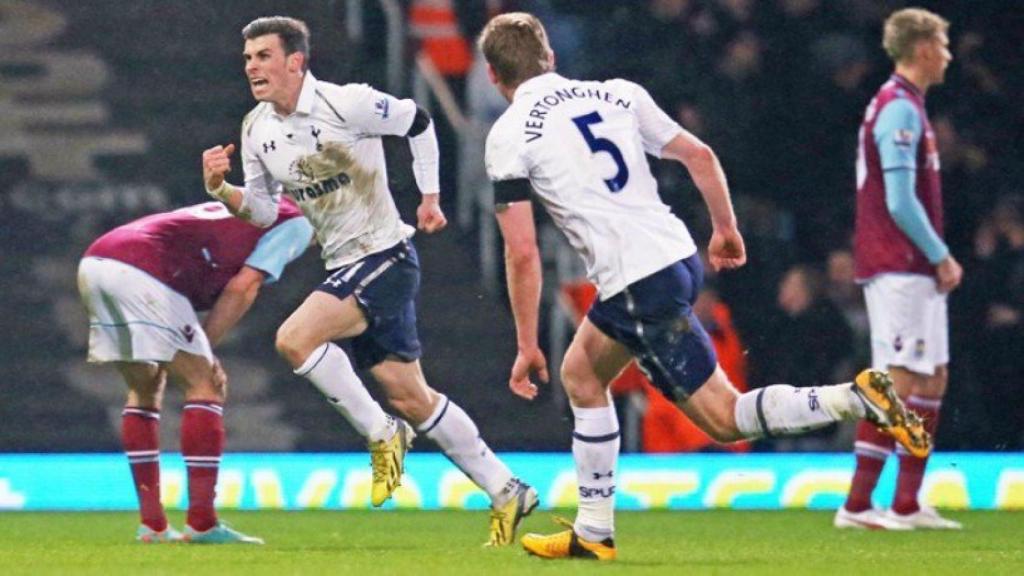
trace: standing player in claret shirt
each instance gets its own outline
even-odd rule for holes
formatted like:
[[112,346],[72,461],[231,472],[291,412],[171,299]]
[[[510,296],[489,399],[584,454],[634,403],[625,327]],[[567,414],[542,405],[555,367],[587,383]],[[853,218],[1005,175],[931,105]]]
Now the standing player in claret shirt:
[[[371,505],[381,506],[399,485],[408,448],[417,431],[438,444],[448,458],[491,497],[489,545],[509,545],[519,524],[538,504],[536,490],[519,480],[486,444],[473,420],[460,406],[428,385],[420,364],[421,349],[416,326],[416,302],[420,281],[418,256],[411,239],[416,230],[402,221],[388,187],[382,135],[406,136],[412,152],[414,177],[423,197],[417,212],[418,228],[428,234],[442,230],[447,222],[439,206],[438,149],[431,117],[410,99],[399,99],[362,84],[339,85],[316,79],[309,69],[309,30],[303,21],[286,17],[263,17],[243,28],[245,71],[254,98],[259,102],[243,122],[241,148],[246,187],[241,191],[225,181],[234,144],[204,151],[203,162],[207,192],[227,205],[231,211],[258,226],[269,226],[283,193],[296,201],[315,229],[329,274],[279,328],[276,345],[297,374],[311,381],[359,434],[368,440],[372,470]],[[353,366],[368,369],[402,419],[391,418],[369,393]],[[338,345],[335,341],[351,340],[352,358]]]
[[[225,441],[223,411],[227,379],[212,350],[250,309],[262,285],[279,280],[285,266],[304,252],[312,239],[312,228],[293,203],[283,202],[271,228],[260,229],[232,216],[220,203],[210,202],[136,220],[106,233],[88,248],[79,266],[78,287],[90,319],[89,362],[116,364],[129,389],[122,417],[122,443],[129,460],[140,507],[141,522],[136,537],[142,542],[243,543],[263,544],[263,540],[240,533],[218,521],[214,503],[219,464]],[[181,447],[188,474],[189,504],[184,534],[169,526],[160,498],[159,439],[160,408],[168,372],[182,385],[185,397],[181,427]],[[196,313],[209,310],[202,323]]]
[[[962,269],[943,241],[939,154],[925,108],[925,94],[931,86],[941,84],[952,57],[948,49],[948,21],[924,9],[906,9],[893,13],[885,22],[883,46],[895,64],[895,71],[868,106],[859,134],[857,166],[857,202],[855,253],[858,280],[863,283],[869,316],[874,368],[890,370],[895,389],[907,406],[923,416],[925,428],[933,435],[947,384],[948,344],[947,294],[961,283]],[[928,456],[912,454],[897,446],[899,469],[895,498],[889,511],[874,510],[870,498],[886,459],[894,448],[893,438],[866,422],[859,423],[855,445],[857,467],[848,498],[834,518],[835,527],[902,530],[918,528],[959,529],[960,523],[940,517],[935,510],[919,503],[918,496]]]
[[497,217],[505,245],[509,292],[516,326],[518,352],[508,383],[514,394],[532,400],[539,390],[529,379],[534,371],[546,380],[548,366],[537,342],[538,312],[542,281],[531,198],[541,204],[586,263],[588,277],[598,288],[599,296],[580,325],[560,370],[574,416],[572,447],[577,472],[579,504],[575,523],[552,535],[526,534],[521,542],[529,553],[548,558],[582,557],[609,561],[615,558],[614,529],[615,470],[619,448],[618,420],[607,387],[634,358],[664,395],[716,441],[725,442],[810,431],[840,420],[871,419],[920,454],[931,449],[920,425],[897,398],[885,371],[865,370],[852,383],[800,388],[779,384],[739,394],[718,364],[710,339],[692,309],[704,278],[701,261],[687,228],[661,200],[645,154],[677,161],[686,167],[702,195],[714,226],[707,253],[715,269],[740,267],[747,260],[725,177],[715,152],[660,110],[643,86],[621,79],[598,82],[572,80],[554,73],[554,57],[541,22],[528,13],[510,13],[495,17],[486,26],[479,40],[492,80],[511,105],[490,130],[486,147],[487,174],[494,183]]

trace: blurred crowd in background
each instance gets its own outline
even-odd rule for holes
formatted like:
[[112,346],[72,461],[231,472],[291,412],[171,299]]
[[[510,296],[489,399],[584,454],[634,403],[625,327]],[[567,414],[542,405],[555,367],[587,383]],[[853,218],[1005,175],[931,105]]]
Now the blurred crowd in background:
[[[889,13],[910,3],[866,0],[680,0],[614,1],[509,0],[486,3],[491,10],[527,10],[540,15],[548,28],[560,73],[584,79],[626,78],[643,84],[670,116],[715,148],[725,167],[751,256],[747,269],[711,278],[697,310],[711,331],[728,330],[745,354],[732,379],[754,388],[779,381],[801,386],[848,380],[870,362],[868,323],[861,290],[855,283],[851,239],[855,206],[854,167],[856,136],[866,105],[893,68],[880,46],[882,22]],[[952,296],[952,417],[945,438],[948,444],[1020,447],[1024,433],[1024,220],[1024,157],[1020,148],[1024,115],[1018,99],[1024,88],[1024,56],[1019,49],[1021,17],[1008,2],[963,1],[918,2],[950,19],[953,60],[945,84],[928,93],[928,105],[941,153],[947,240],[967,271],[964,286]],[[702,239],[711,233],[699,195],[679,165],[662,163],[657,166],[664,198]],[[477,93],[486,87],[474,75],[472,59],[446,59],[446,50],[427,39],[420,47],[445,73],[459,95],[467,77]],[[486,19],[477,2],[412,2],[412,10],[450,5],[468,42]],[[808,440],[778,442],[779,447],[844,448],[850,438],[830,431]],[[500,100],[481,107],[479,94],[466,103],[484,124],[501,112]],[[445,67],[459,61],[464,68]]]
[[[564,401],[556,391],[541,396],[540,424],[523,425],[539,409],[507,399],[504,383],[514,350],[508,313],[499,314],[501,262],[482,165],[482,136],[506,105],[490,85],[472,42],[490,14],[521,9],[537,14],[547,26],[560,74],[586,79],[626,78],[644,84],[667,113],[714,148],[724,164],[750,257],[745,269],[716,276],[710,273],[697,309],[734,381],[749,389],[776,382],[802,386],[848,380],[870,362],[867,318],[860,287],[854,283],[850,243],[854,214],[854,161],[857,131],[867,103],[892,69],[880,46],[882,19],[909,2],[871,0],[336,0],[287,4],[288,14],[308,20],[313,32],[312,68],[319,78],[336,82],[360,81],[426,102],[439,125],[445,208],[457,217],[449,240],[424,241],[423,325],[426,345],[494,323],[504,326],[498,335],[472,335],[476,353],[466,354],[466,340],[439,342],[431,381],[485,379],[462,384],[467,411],[512,414],[480,423],[496,449],[562,449]],[[50,47],[95,50],[111,68],[113,78],[103,92],[121,126],[142,132],[150,144],[136,157],[97,160],[100,174],[77,179],[46,175],[19,155],[20,140],[0,133],[0,196],[14,244],[3,260],[10,345],[5,347],[3,369],[8,382],[49,357],[40,351],[63,350],[72,366],[82,366],[84,326],[59,329],[20,303],[49,307],[54,318],[74,318],[73,284],[62,278],[94,235],[141,212],[202,201],[198,164],[201,149],[233,138],[251,99],[242,78],[238,29],[256,16],[287,11],[283,2],[163,3],[147,0],[117,9],[57,0],[43,4],[67,18],[67,29]],[[1024,194],[1022,14],[1013,1],[944,0],[917,3],[949,18],[952,61],[945,85],[933,88],[926,100],[941,154],[947,241],[965,269],[964,285],[951,296],[951,377],[938,448],[1004,450],[1024,447]],[[632,372],[619,387],[627,448],[654,451],[721,449],[704,440]],[[341,449],[336,430],[316,431],[309,421],[325,415],[280,365],[255,403],[267,418],[267,402],[281,406],[270,420],[295,431],[264,449]],[[555,259],[547,262],[546,329],[553,364],[588,296],[579,283],[579,265]],[[699,194],[680,165],[654,163],[664,198],[702,243],[711,233]],[[139,201],[98,213],[69,201],[61,220],[35,207],[40,195],[91,187],[125,182]],[[261,311],[231,353],[272,358],[270,334],[289,304]],[[848,450],[851,431],[831,428],[808,439],[742,446],[737,449]],[[20,418],[45,412],[28,401],[0,404],[0,426],[23,429]],[[82,392],[102,385],[76,385],[68,369],[44,381],[77,389],[83,402],[110,401],[109,395]],[[405,151],[388,160],[397,197],[410,185]],[[47,449],[34,433],[10,433],[0,449]],[[490,315],[449,319],[459,301],[481,299]],[[56,449],[109,449],[114,435],[61,444]],[[314,258],[309,276],[279,301],[300,297],[319,272]],[[13,384],[21,396],[38,394],[38,382]],[[108,415],[87,419],[93,428],[115,420]],[[41,245],[46,238],[65,243],[60,251]],[[25,72],[9,66],[0,73],[5,79]],[[0,90],[0,105],[17,98]]]

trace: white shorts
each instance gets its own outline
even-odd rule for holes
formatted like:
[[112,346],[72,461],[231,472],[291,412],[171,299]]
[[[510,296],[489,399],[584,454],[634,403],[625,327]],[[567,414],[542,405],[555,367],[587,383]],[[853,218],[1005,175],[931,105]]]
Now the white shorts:
[[88,257],[81,261],[78,273],[78,285],[80,294],[89,316],[90,329],[88,362],[128,361],[143,362],[169,362],[179,350],[213,360],[212,348],[195,312],[188,299],[140,269],[112,259]]
[[872,279],[863,287],[869,319],[872,348],[872,364],[875,369],[887,369],[892,365],[925,375],[933,375],[937,367],[948,364],[949,358],[947,296],[938,292],[934,277],[914,274],[882,274]]

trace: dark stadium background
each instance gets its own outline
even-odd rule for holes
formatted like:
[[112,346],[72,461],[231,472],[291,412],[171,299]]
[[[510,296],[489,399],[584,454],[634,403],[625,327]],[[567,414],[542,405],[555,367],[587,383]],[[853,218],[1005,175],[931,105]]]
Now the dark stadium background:
[[[285,2],[250,0],[196,1],[35,0],[0,4],[0,452],[116,451],[123,386],[114,372],[84,364],[86,325],[74,285],[77,260],[90,241],[105,230],[143,214],[204,201],[199,156],[205,147],[237,140],[240,120],[253,103],[242,73],[240,28],[256,16],[283,13],[307,20],[313,35],[312,71],[322,80],[367,82],[405,97],[423,93],[441,127],[445,208],[453,224],[441,236],[417,239],[424,269],[420,321],[428,380],[464,405],[495,450],[568,450],[570,425],[561,393],[549,387],[533,405],[514,398],[506,388],[507,371],[515,354],[511,319],[501,284],[500,255],[486,211],[486,187],[479,184],[479,135],[496,110],[475,75],[434,76],[414,59],[418,46],[406,16],[410,2],[373,0]],[[645,84],[665,110],[717,149],[730,180],[750,255],[748,268],[712,281],[731,313],[746,348],[751,387],[779,381],[807,384],[848,377],[866,362],[868,347],[857,291],[840,272],[853,220],[853,161],[857,127],[866,103],[890,70],[879,45],[882,17],[907,2],[836,0],[489,1],[456,1],[463,35],[473,38],[493,5],[532,10],[549,26],[561,73],[584,78],[624,77]],[[948,240],[965,269],[965,283],[951,298],[952,354],[950,386],[938,439],[940,450],[1020,450],[1024,445],[1024,235],[1022,127],[1022,13],[1018,2],[952,0],[920,3],[951,20],[952,65],[945,85],[931,90],[927,100],[942,154]],[[269,287],[220,353],[232,378],[228,414],[229,450],[290,451],[358,451],[362,443],[307,382],[292,375],[272,349],[275,328],[321,277],[322,266],[314,250],[288,269],[280,286]],[[548,251],[544,338],[554,358],[569,333],[555,287],[572,276],[577,265]],[[667,201],[684,217],[702,243],[708,236],[698,195],[678,166],[656,165]],[[404,141],[389,141],[388,148],[393,193],[409,220],[417,200]],[[776,304],[779,282],[798,264],[806,267],[815,298],[805,310],[785,312]],[[836,429],[802,443],[760,444],[756,449],[849,449],[848,430]],[[176,448],[178,395],[171,392],[163,420],[164,448]]]

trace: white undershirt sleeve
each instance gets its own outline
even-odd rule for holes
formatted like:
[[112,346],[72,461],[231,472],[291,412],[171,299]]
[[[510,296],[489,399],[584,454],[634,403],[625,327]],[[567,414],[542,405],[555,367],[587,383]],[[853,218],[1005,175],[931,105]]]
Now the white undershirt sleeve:
[[265,228],[270,226],[277,220],[280,191],[250,143],[247,128],[243,127],[241,142],[241,148],[245,186],[238,216],[257,226]]
[[439,173],[439,148],[432,119],[426,129],[418,135],[408,138],[413,159],[413,172],[418,187],[421,193],[426,194],[440,192]]

